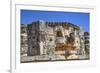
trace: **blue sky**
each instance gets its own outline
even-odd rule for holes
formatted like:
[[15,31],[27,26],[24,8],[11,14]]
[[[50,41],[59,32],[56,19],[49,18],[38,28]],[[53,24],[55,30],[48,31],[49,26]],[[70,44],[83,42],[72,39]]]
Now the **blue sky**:
[[33,22],[34,21],[43,20],[45,21],[58,22],[56,21],[61,22],[69,22],[82,27],[84,30],[85,31],[89,32],[89,20],[90,14],[88,13],[84,13],[80,12],[82,13],[78,12],[62,12],[50,11],[46,11],[32,10],[21,10],[21,24],[29,24]]

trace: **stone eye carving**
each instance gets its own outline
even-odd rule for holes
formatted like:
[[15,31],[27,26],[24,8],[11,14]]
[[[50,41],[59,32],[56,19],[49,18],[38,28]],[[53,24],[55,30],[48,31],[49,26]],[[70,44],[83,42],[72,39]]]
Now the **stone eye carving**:
[[52,41],[52,39],[51,37],[49,41]]
[[57,36],[58,37],[62,37],[62,32],[61,31],[57,31],[56,37]]

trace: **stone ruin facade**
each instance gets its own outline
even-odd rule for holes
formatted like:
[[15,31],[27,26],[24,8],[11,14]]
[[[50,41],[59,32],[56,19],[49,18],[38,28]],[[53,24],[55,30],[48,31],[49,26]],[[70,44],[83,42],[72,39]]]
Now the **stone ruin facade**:
[[[85,51],[84,36],[84,31],[78,26],[71,23],[65,22],[46,22],[42,20],[34,22],[31,22],[33,23],[26,25],[28,26],[24,26],[21,30],[25,31],[25,33],[21,33],[21,37],[23,37],[24,37],[24,39],[22,38],[21,40],[21,51],[24,47],[25,48],[25,52],[27,55],[28,56],[43,56],[41,55],[47,56],[52,58],[54,56],[58,56],[58,55],[65,58],[66,59],[78,59],[78,55],[83,55],[87,52]],[[23,39],[25,42],[23,43]],[[23,26],[22,24],[21,27]],[[26,38],[26,42],[25,40]],[[22,42],[23,44],[22,46]],[[25,35],[22,35],[23,34]],[[25,45],[27,46],[24,46]]]

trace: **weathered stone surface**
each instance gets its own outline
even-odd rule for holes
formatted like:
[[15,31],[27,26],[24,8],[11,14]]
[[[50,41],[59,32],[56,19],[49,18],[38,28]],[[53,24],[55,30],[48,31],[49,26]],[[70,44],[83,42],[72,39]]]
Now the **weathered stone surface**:
[[[87,50],[84,43],[84,32],[80,27],[70,23],[64,22],[45,22],[42,20],[34,22],[31,24],[27,25],[27,27],[21,29],[26,32],[21,33],[21,36],[25,37],[23,38],[21,40],[21,53],[26,52],[22,55],[21,59],[22,63],[24,61],[31,61],[40,60],[38,61],[45,60],[59,60],[76,59],[84,59],[88,57],[83,55],[87,54],[85,53],[89,54],[88,48]],[[25,44],[25,39],[26,37],[26,42]],[[22,44],[23,42],[24,44],[23,46]],[[23,55],[26,54],[28,55]],[[25,29],[26,28],[28,29]],[[25,46],[26,45],[28,46]]]

